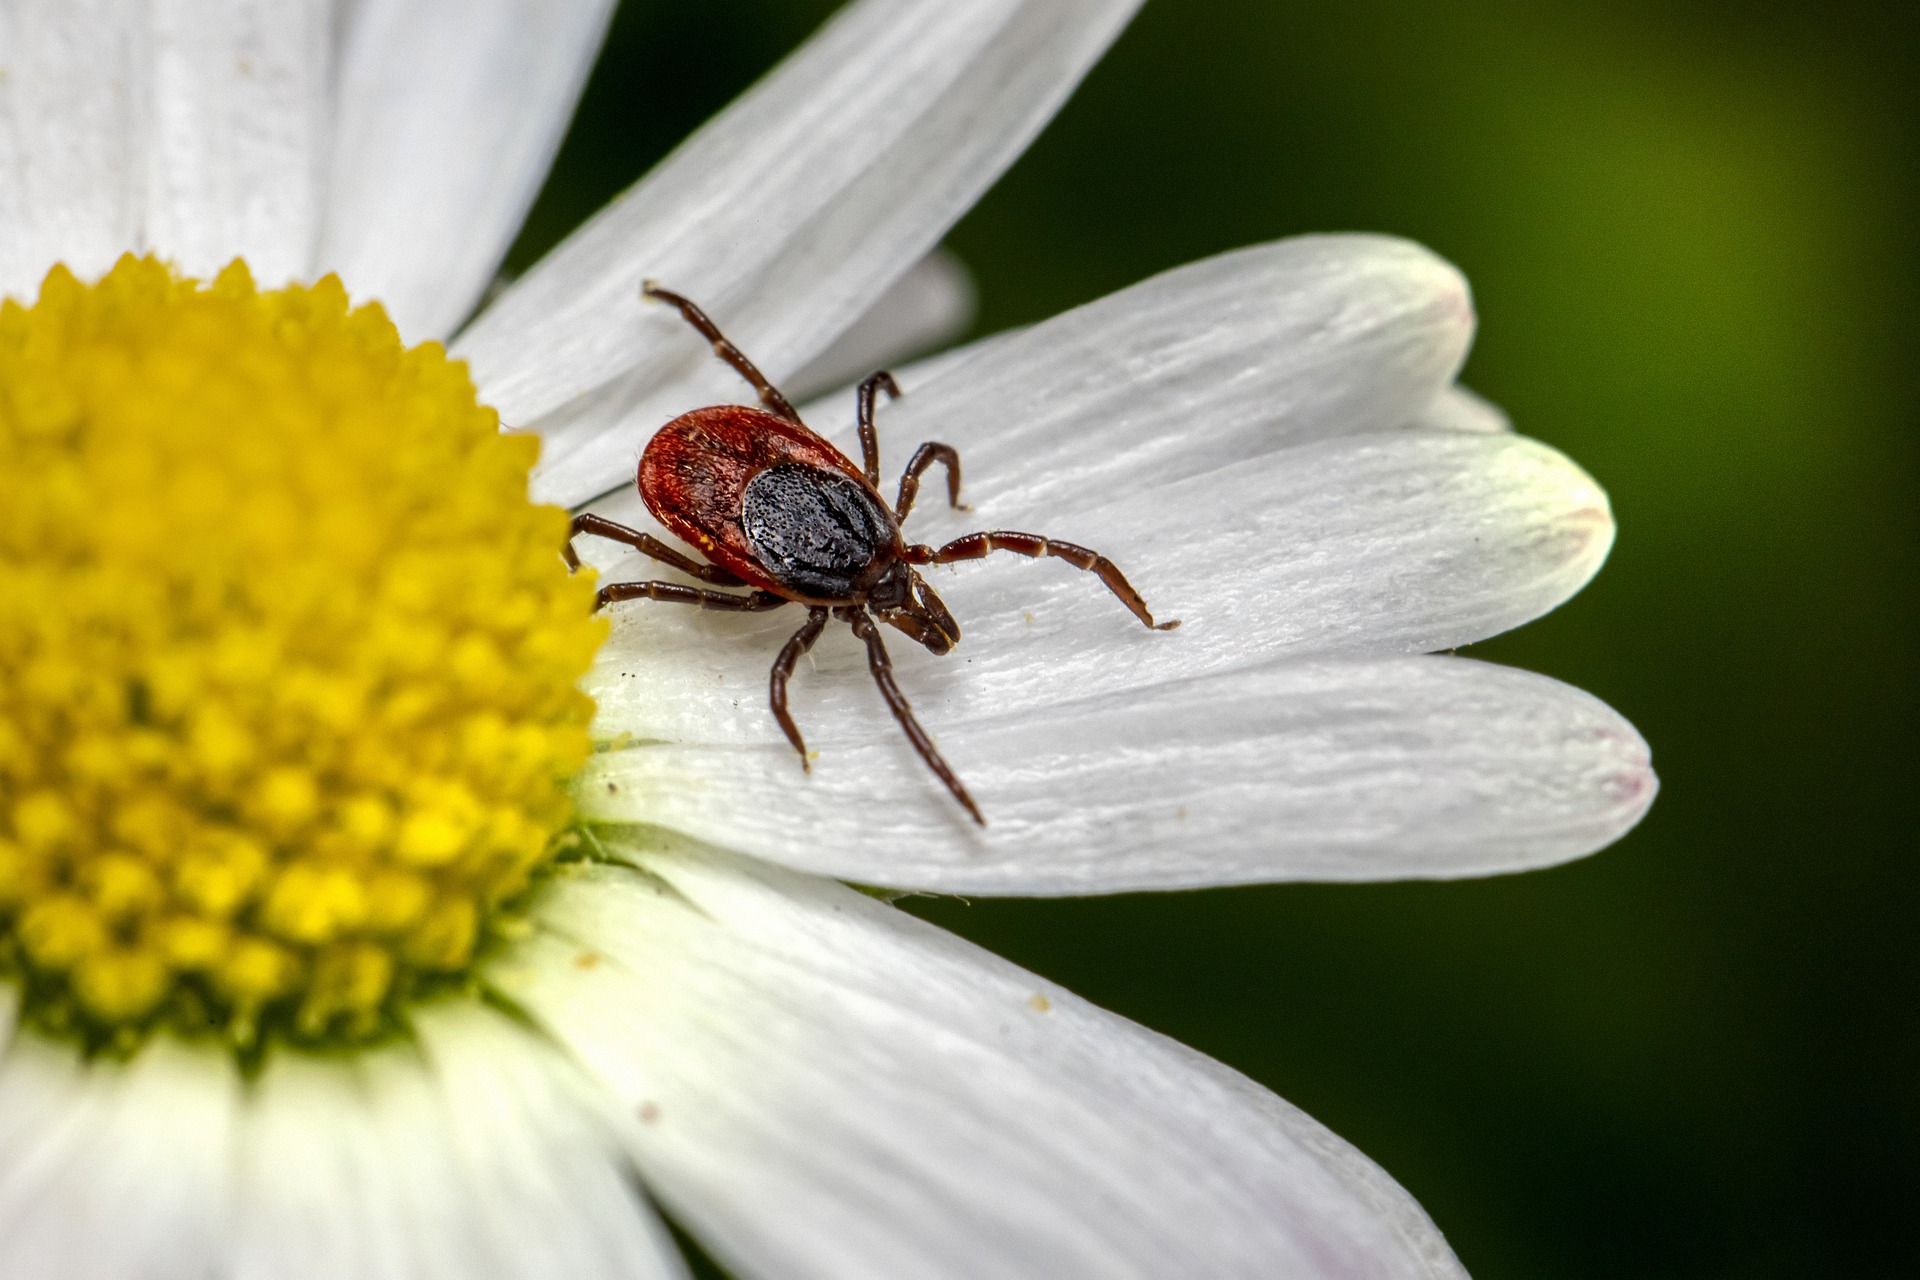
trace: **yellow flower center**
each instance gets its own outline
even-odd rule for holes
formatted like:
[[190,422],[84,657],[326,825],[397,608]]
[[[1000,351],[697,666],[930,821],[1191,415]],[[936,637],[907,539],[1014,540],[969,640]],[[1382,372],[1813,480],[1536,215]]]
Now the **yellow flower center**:
[[437,343],[405,350],[379,306],[350,309],[339,281],[260,293],[239,261],[209,284],[176,278],[156,260],[127,258],[90,288],[56,266],[33,307],[0,304],[0,978],[22,987],[28,1017],[94,1043],[133,1042],[156,1024],[221,1032],[242,1046],[273,1030],[298,1039],[356,1038],[380,1031],[403,1000],[466,968],[504,905],[524,891],[570,819],[564,780],[587,756],[590,701],[573,687],[604,635],[588,575],[569,577],[559,556],[568,516],[525,499],[536,440],[507,435]]

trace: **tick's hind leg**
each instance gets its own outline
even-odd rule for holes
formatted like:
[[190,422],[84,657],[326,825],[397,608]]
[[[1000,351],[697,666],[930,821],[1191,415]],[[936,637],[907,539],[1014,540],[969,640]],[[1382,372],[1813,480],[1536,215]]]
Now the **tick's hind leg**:
[[788,603],[787,599],[772,592],[760,591],[744,596],[712,591],[659,581],[613,582],[597,592],[596,611],[614,603],[636,599],[649,599],[658,601],[691,604],[703,609],[742,612],[765,611]]
[[1157,630],[1171,630],[1179,625],[1178,620],[1156,623],[1142,598],[1111,560],[1087,548],[1031,534],[1007,531],[989,531],[965,535],[936,550],[923,547],[907,548],[914,562],[940,564],[982,558],[995,551],[1006,550],[1034,558],[1060,558],[1080,569],[1095,573],[1110,590],[1144,625]]
[[919,446],[902,476],[895,506],[896,518],[904,522],[916,498],[922,475],[936,462],[943,464],[947,474],[950,506],[957,510],[970,509],[960,502],[961,472],[959,455],[952,446],[935,442],[925,442]]
[[711,584],[725,586],[745,585],[737,576],[717,565],[699,563],[650,535],[596,515],[584,514],[573,517],[563,554],[570,569],[578,570],[580,562],[572,541],[583,534],[597,536],[628,545],[655,559],[659,560]]
[[810,763],[803,738],[789,711],[787,693],[788,681],[799,658],[811,648],[823,631],[829,616],[829,610],[823,607],[814,607],[809,610],[808,620],[786,643],[773,665],[770,675],[770,703],[773,714],[802,760],[803,770],[810,772]]
[[664,302],[677,308],[689,324],[708,339],[717,355],[729,364],[751,384],[768,410],[795,423],[800,423],[801,419],[790,402],[722,332],[698,305],[681,295],[660,287],[650,279],[642,285],[642,295]]
[[910,705],[893,678],[891,663],[878,628],[870,615],[863,609],[855,607],[837,611],[866,645],[871,673],[887,704],[921,758],[980,826],[987,825],[978,807],[964,786],[940,754],[929,736],[913,715]]

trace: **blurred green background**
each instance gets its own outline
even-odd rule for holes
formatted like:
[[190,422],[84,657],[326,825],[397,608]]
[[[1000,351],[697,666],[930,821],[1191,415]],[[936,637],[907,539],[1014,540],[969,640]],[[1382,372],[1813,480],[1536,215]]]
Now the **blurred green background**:
[[[1041,318],[1197,256],[1306,230],[1379,229],[1418,238],[1462,266],[1474,283],[1483,327],[1465,379],[1597,475],[1613,495],[1622,533],[1594,586],[1547,619],[1474,650],[1590,689],[1633,719],[1653,744],[1664,790],[1649,819],[1620,845],[1577,865],[1527,876],[1452,884],[1279,887],[1071,902],[917,901],[911,908],[1249,1073],[1359,1144],[1421,1198],[1477,1277],[1876,1277],[1920,1274],[1910,1213],[1920,1162],[1915,762],[1920,490],[1916,443],[1915,5],[1711,0],[1354,0],[1339,6],[1256,0],[1152,0],[1048,133],[949,239],[981,283],[980,333]],[[794,46],[835,6],[828,0],[627,0],[557,168],[513,257],[527,263]]]

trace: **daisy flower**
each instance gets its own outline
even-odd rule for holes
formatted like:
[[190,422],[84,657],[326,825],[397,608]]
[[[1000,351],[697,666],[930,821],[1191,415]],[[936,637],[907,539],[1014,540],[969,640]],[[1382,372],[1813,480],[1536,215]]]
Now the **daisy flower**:
[[[1551,679],[1433,654],[1526,622],[1580,589],[1612,542],[1606,495],[1574,465],[1453,384],[1474,324],[1460,274],[1421,248],[1382,236],[1321,236],[1250,248],[1176,270],[1047,322],[906,368],[879,430],[894,466],[923,438],[959,448],[975,523],[1040,528],[1111,553],[1178,633],[1146,633],[1086,577],[1057,566],[988,563],[936,576],[968,639],[951,658],[899,654],[900,681],[992,822],[976,828],[898,737],[841,634],[798,674],[792,706],[820,756],[803,774],[767,709],[763,671],[794,620],[633,606],[592,616],[593,574],[568,575],[557,554],[572,506],[653,528],[625,480],[664,420],[745,390],[672,313],[637,297],[647,277],[697,297],[766,371],[798,393],[922,343],[966,310],[965,282],[933,246],[1034,135],[1131,15],[1134,0],[860,0],[469,322],[555,148],[609,15],[607,0],[269,4],[244,0],[32,0],[0,9],[0,859],[0,1275],[28,1277],[672,1277],[687,1273],[656,1205],[740,1276],[1458,1276],[1460,1267],[1418,1204],[1364,1156],[1257,1084],[855,889],[1065,895],[1279,880],[1462,876],[1537,867],[1602,848],[1639,819],[1655,789],[1644,743],[1613,711]],[[844,394],[804,410],[845,441]],[[662,575],[593,546],[602,575]],[[957,517],[923,510],[914,534],[932,538]]]

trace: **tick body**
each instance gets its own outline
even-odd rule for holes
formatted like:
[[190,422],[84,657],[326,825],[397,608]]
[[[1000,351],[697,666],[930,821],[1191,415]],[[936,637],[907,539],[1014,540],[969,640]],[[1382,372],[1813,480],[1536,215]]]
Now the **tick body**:
[[889,373],[874,373],[859,386],[857,418],[865,466],[859,466],[804,425],[795,409],[694,303],[648,282],[642,293],[676,308],[755,389],[762,406],[720,405],[693,410],[660,428],[643,453],[637,476],[640,494],[656,520],[707,557],[703,564],[647,534],[589,514],[575,517],[566,551],[569,565],[579,566],[571,539],[585,533],[621,541],[714,587],[751,588],[746,595],[657,581],[611,583],[598,592],[598,607],[635,599],[686,603],[705,608],[753,612],[796,603],[807,608],[808,619],[781,649],[770,675],[771,711],[808,768],[803,736],[787,709],[787,687],[792,670],[833,618],[846,622],[865,645],[872,677],[918,754],[976,822],[986,825],[979,808],[922,728],[899,689],[877,623],[890,625],[936,654],[947,654],[960,640],[960,627],[914,566],[978,559],[1000,549],[1036,558],[1053,556],[1095,574],[1146,627],[1167,631],[1178,622],[1155,623],[1144,602],[1111,561],[1087,548],[1027,533],[991,531],[968,534],[938,548],[906,542],[902,529],[924,473],[937,462],[945,468],[950,503],[959,508],[960,462],[953,448],[926,442],[912,456],[891,506],[881,494],[874,410],[878,393],[900,394]]

